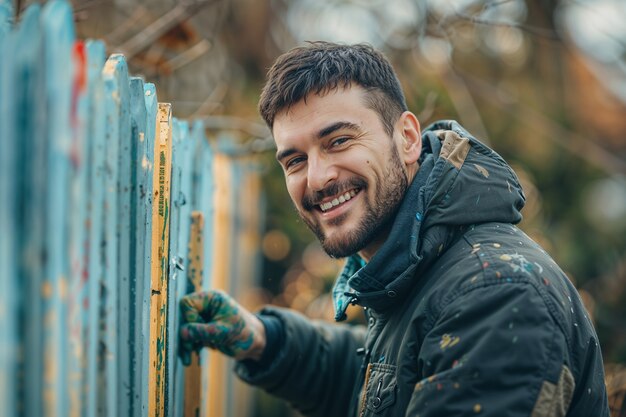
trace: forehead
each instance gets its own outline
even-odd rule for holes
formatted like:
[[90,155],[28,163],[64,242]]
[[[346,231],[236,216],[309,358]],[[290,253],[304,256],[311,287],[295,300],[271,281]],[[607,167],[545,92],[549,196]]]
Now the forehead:
[[323,129],[329,125],[341,121],[349,122],[358,126],[365,126],[377,121],[376,113],[366,106],[365,91],[359,85],[330,91],[322,95],[311,94],[288,108],[278,113],[274,119],[273,134],[278,149],[284,144],[308,137],[315,137]]

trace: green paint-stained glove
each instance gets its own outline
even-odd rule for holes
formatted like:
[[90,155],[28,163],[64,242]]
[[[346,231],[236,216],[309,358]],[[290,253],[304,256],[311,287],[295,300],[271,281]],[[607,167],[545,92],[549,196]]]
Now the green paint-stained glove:
[[265,329],[261,321],[254,315],[237,303],[232,297],[221,291],[211,290],[212,291],[190,293],[181,298],[180,304],[184,323],[180,330],[180,346],[179,353],[184,364],[188,366],[191,362],[191,352],[206,346],[220,351],[229,356],[238,360],[245,359],[259,359],[265,346]]

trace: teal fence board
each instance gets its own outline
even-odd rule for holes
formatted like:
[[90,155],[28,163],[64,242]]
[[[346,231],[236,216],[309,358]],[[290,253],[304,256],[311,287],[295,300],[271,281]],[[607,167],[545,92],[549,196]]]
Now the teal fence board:
[[73,76],[72,53],[74,42],[73,14],[69,3],[62,0],[54,0],[47,3],[42,11],[41,21],[44,43],[44,52],[45,82],[46,92],[45,97],[48,126],[46,139],[48,147],[48,171],[46,177],[46,188],[49,194],[47,205],[45,251],[47,260],[43,284],[44,362],[43,376],[44,384],[43,390],[45,416],[64,416],[69,414],[68,387],[68,355],[64,354],[68,351],[67,299],[69,270],[67,213],[69,196],[70,152],[72,132],[70,116]]
[[144,255],[146,262],[144,266],[146,272],[143,278],[141,293],[141,310],[137,310],[141,325],[141,336],[139,354],[141,379],[139,400],[142,416],[147,415],[148,410],[149,363],[150,325],[149,320],[150,316],[151,282],[149,273],[152,261],[151,243],[152,229],[152,214],[154,203],[154,189],[153,178],[156,126],[158,106],[157,94],[155,85],[147,82],[144,86],[144,100],[146,112],[145,138],[146,144],[146,156],[141,165],[146,169],[145,176],[146,185],[144,202],[146,210],[145,214],[146,228],[146,244]]
[[[123,55],[108,56],[102,41],[75,39],[72,7],[66,0],[29,5],[14,26],[11,4],[0,1],[0,159],[0,310],[0,415],[8,417],[37,416],[148,416],[149,404],[151,344],[159,335],[150,334],[153,261],[154,166],[158,103],[156,86],[130,75]],[[242,290],[257,277],[247,273],[238,254],[243,235],[252,230],[237,205],[241,187],[253,172],[243,163],[231,163],[228,178],[216,178],[214,159],[222,151],[213,149],[201,122],[188,122],[173,117],[167,288],[166,315],[158,317],[167,329],[167,340],[156,348],[165,361],[165,398],[159,398],[167,417],[185,416],[186,372],[177,355],[180,315],[178,299],[193,289],[188,276],[192,212],[201,212],[204,222],[200,288],[209,289],[213,285],[212,268],[215,237],[215,184],[222,180],[233,210],[229,223],[231,289]],[[205,349],[199,357],[203,367],[199,386],[193,391],[201,403],[199,415],[207,416],[209,392],[231,384],[231,376],[209,383],[210,367]],[[235,395],[229,387],[224,410],[234,410]],[[246,257],[247,265],[256,262]]]
[[128,140],[123,118],[123,103],[128,103],[128,76],[126,63],[120,55],[113,55],[106,61],[103,71],[106,124],[105,156],[105,181],[104,230],[105,248],[103,297],[103,326],[100,340],[102,360],[104,364],[106,386],[102,391],[100,400],[105,411],[103,415],[112,417],[120,414],[120,403],[125,394],[121,392],[120,358],[118,352],[120,343],[119,330],[122,326],[119,316],[119,308],[122,291],[121,279],[128,279],[127,264],[123,266],[120,248],[123,240],[127,238],[127,231],[122,229],[123,215],[121,208],[123,204],[121,183],[122,179],[121,149],[123,140]]
[[84,302],[87,295],[87,259],[88,237],[87,229],[88,215],[88,170],[87,123],[89,112],[89,102],[86,92],[87,60],[85,46],[83,42],[77,42],[73,49],[74,72],[71,102],[70,124],[73,131],[70,147],[70,169],[68,206],[73,208],[76,219],[68,222],[69,231],[68,254],[70,271],[67,296],[68,338],[68,366],[69,416],[80,415],[82,407],[83,373],[85,335],[84,328],[88,314],[88,308]]
[[[18,343],[17,324],[15,319],[18,315],[18,303],[14,295],[18,293],[18,273],[16,260],[18,240],[16,224],[17,210],[16,199],[17,187],[13,179],[16,173],[17,143],[8,139],[15,136],[15,115],[9,109],[14,102],[13,79],[11,60],[3,58],[0,62],[0,95],[0,163],[0,199],[3,203],[0,207],[0,274],[0,404],[4,404],[5,409],[9,415],[17,413],[16,400],[18,395],[16,381],[18,376],[16,359]],[[12,9],[10,3],[0,2],[0,56],[8,57],[13,56],[16,34],[9,32]]]
[[[186,177],[190,177],[190,153],[186,151],[190,142],[189,129],[187,122],[174,119],[172,137],[173,153],[171,184],[170,239],[170,270],[168,288],[168,306],[176,306],[176,301],[186,293],[186,282],[185,275],[187,268],[187,253],[191,220],[191,201],[188,201],[190,190],[186,189],[187,183]],[[180,319],[179,314],[179,308],[168,308],[168,320],[167,343],[169,347],[167,361],[174,366],[168,366],[166,391],[167,395],[166,410],[175,415],[182,415],[183,409],[183,397],[177,394],[184,391],[184,369],[176,358],[177,352],[177,334],[176,329]]]
[[105,141],[104,84],[101,74],[105,59],[105,47],[101,41],[87,41],[86,46],[87,70],[87,96],[89,116],[86,122],[87,138],[87,162],[88,190],[84,197],[88,200],[87,211],[87,223],[86,274],[87,284],[85,304],[87,309],[84,325],[84,346],[85,358],[83,368],[83,384],[84,390],[82,394],[81,415],[91,417],[99,416],[98,395],[101,378],[99,355],[100,303],[101,287],[103,283],[104,203]]
[[20,347],[23,352],[23,358],[19,364],[19,372],[24,375],[24,391],[18,399],[26,415],[43,415],[43,351],[43,311],[42,288],[45,264],[44,256],[46,191],[45,182],[47,163],[47,152],[44,127],[47,121],[44,101],[41,92],[45,91],[42,53],[43,49],[40,22],[41,8],[35,4],[25,12],[17,29],[15,44],[15,67],[11,82],[15,84],[16,117],[15,132],[15,142],[17,146],[17,170],[18,189],[16,193],[17,205],[18,250],[17,257],[21,261],[18,267],[18,284],[20,288],[19,301],[22,307],[19,312],[18,321],[20,328]]
[[[135,231],[131,237],[131,263],[134,267],[134,279],[131,279],[131,297],[132,303],[131,316],[129,320],[131,339],[129,344],[131,391],[130,415],[142,415],[141,404],[147,402],[147,396],[142,400],[142,389],[148,377],[148,369],[142,367],[142,353],[148,351],[147,329],[142,329],[142,320],[144,312],[143,300],[150,298],[150,284],[149,280],[150,268],[151,229],[149,225],[151,217],[152,171],[153,149],[149,145],[153,142],[154,137],[147,137],[146,129],[148,117],[146,109],[145,88],[143,79],[135,77],[130,79],[130,100],[132,135],[131,157],[133,162],[132,171],[132,180],[131,229]],[[148,309],[145,314],[149,313]]]

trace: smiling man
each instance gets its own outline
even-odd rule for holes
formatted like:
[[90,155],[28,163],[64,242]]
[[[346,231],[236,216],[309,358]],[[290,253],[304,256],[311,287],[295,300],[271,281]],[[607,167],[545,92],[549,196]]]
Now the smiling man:
[[206,345],[237,359],[236,371],[242,379],[286,400],[307,416],[520,416],[539,417],[608,416],[602,359],[597,337],[575,288],[547,253],[515,226],[521,219],[524,196],[517,177],[503,159],[453,121],[440,121],[421,131],[417,117],[408,110],[398,79],[386,58],[368,45],[345,45],[317,42],[292,50],[280,57],[271,69],[258,106],[276,141],[276,157],[284,171],[287,189],[297,211],[330,256],[348,258],[333,290],[336,321],[343,321],[348,304],[362,305],[369,322],[366,327],[310,321],[294,312],[269,306],[254,316],[225,293],[214,291],[190,294],[180,302],[186,322],[181,328],[182,358],[187,364],[190,352]]

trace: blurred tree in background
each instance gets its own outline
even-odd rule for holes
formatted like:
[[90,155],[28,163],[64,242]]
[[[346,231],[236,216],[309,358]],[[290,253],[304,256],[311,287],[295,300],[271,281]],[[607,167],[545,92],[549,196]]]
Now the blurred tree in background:
[[626,363],[626,24],[626,3],[622,0],[321,0],[148,0],[74,0],[79,38],[105,38],[110,53],[121,52],[127,56],[132,72],[159,86],[159,100],[172,102],[177,117],[203,118],[210,132],[233,131],[243,152],[256,152],[266,167],[267,229],[263,242],[264,264],[262,287],[249,302],[250,306],[265,302],[291,306],[316,317],[332,317],[326,294],[340,265],[326,257],[296,215],[284,187],[282,172],[274,160],[271,137],[255,110],[267,69],[279,54],[307,40],[327,40],[350,43],[367,42],[383,50],[397,68],[410,107],[424,127],[437,119],[455,119],[512,163],[522,181],[528,198],[521,227],[549,252],[579,288],[596,324],[607,363]]

